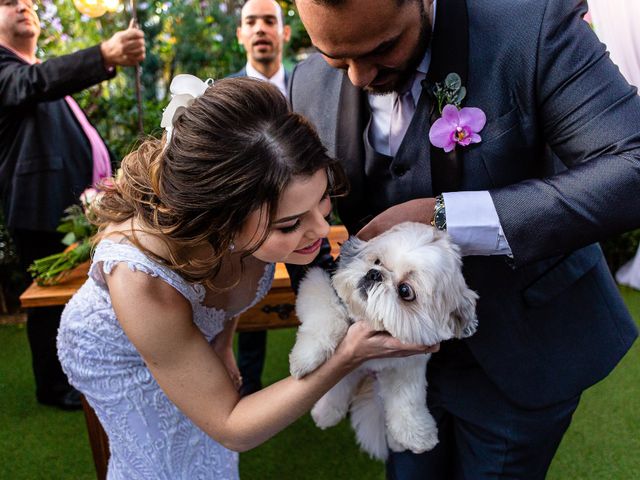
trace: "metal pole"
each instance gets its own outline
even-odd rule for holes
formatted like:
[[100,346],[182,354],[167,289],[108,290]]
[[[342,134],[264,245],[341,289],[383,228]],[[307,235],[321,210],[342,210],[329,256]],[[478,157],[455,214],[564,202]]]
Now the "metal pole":
[[[141,67],[139,63],[135,67],[135,86],[137,103],[138,121],[138,129],[140,137],[144,136],[143,119],[143,106],[142,102],[141,81]],[[137,4],[136,0],[131,0],[131,18],[133,22],[134,26],[139,27],[137,17]]]

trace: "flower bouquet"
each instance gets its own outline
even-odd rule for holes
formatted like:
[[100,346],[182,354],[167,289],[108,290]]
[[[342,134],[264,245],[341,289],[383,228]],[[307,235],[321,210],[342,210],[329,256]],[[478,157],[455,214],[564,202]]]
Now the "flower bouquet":
[[96,227],[92,225],[87,216],[91,204],[99,194],[97,190],[92,188],[85,190],[80,198],[82,205],[73,205],[65,210],[65,214],[56,230],[65,234],[62,243],[68,247],[65,251],[36,260],[29,268],[29,272],[38,285],[45,286],[58,284],[63,281],[74,268],[90,259],[92,248],[90,239],[96,232]]

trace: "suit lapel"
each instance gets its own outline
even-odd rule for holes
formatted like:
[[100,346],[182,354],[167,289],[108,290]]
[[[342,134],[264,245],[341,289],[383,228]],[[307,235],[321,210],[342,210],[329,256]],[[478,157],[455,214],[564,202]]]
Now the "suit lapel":
[[[432,98],[431,107],[430,124],[434,122],[440,115],[437,110],[431,89],[436,82],[443,82],[448,73],[456,73],[461,77],[463,85],[467,85],[469,46],[468,17],[467,5],[465,0],[440,0],[437,2],[436,21],[431,46],[432,50],[430,67],[427,75],[428,91]],[[463,157],[460,147],[447,154],[443,149],[431,146],[430,150],[431,158],[431,173],[433,193],[437,194],[446,191],[455,191],[459,189],[462,183]]]
[[285,85],[288,91],[289,88],[290,80],[290,73],[286,68],[284,73],[285,77]]

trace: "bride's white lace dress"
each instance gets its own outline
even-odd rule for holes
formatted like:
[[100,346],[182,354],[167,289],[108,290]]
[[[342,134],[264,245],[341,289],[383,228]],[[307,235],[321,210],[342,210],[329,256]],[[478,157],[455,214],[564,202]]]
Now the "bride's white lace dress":
[[[209,342],[222,331],[224,322],[232,316],[224,311],[202,306],[205,290],[202,285],[189,283],[167,267],[153,261],[130,243],[102,240],[96,248],[87,281],[69,302],[64,311],[58,335],[58,352],[61,363],[70,383],[83,393],[95,411],[109,437],[110,449],[108,480],[129,480],[146,479],[161,480],[238,479],[238,454],[227,449],[209,437],[195,425],[167,398],[150,373],[140,355],[128,339],[115,316],[104,280],[117,263],[126,263],[130,269],[158,277],[172,286],[192,303],[194,322]],[[249,308],[267,294],[273,278],[274,265],[267,265],[258,286],[255,297]]]

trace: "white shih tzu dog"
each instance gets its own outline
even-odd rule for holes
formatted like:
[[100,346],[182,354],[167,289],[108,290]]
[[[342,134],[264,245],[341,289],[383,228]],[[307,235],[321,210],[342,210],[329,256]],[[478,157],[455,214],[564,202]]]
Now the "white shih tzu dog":
[[[368,242],[352,237],[342,246],[339,265],[332,278],[321,268],[311,268],[300,285],[296,307],[297,315],[301,323],[290,358],[290,373],[298,379],[314,370],[331,356],[352,322],[356,320],[366,321],[376,330],[384,330],[403,342],[430,345],[453,338],[464,338],[473,334],[477,326],[475,308],[478,295],[468,288],[461,272],[461,260],[457,247],[449,241],[448,235],[424,224],[407,222],[398,225]],[[317,402],[311,412],[316,425],[323,429],[337,424],[350,410],[351,420],[359,445],[372,456],[382,460],[386,459],[388,450],[420,453],[432,449],[438,442],[436,423],[428,410],[426,402],[426,365],[430,356],[415,355],[407,358],[374,359],[366,362],[343,379]]]

